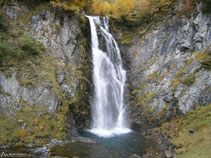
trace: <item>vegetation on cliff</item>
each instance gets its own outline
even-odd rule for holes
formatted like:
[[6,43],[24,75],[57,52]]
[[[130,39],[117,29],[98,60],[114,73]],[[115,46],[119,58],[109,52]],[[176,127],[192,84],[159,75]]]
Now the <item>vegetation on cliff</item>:
[[[50,62],[44,54],[45,49],[43,45],[31,36],[20,27],[16,27],[8,24],[5,14],[1,11],[0,18],[0,58],[1,70],[8,78],[14,71],[18,72],[16,76],[22,86],[27,87],[34,87],[42,76],[43,72],[47,71],[49,76],[47,77],[51,77],[49,69],[52,67],[50,63],[47,68],[45,65]],[[47,106],[43,105],[36,106],[30,105],[24,100],[20,100],[15,106],[19,107],[19,110],[9,110],[13,114],[8,117],[2,110],[0,120],[1,125],[0,136],[0,144],[19,145],[30,143],[40,146],[47,143],[52,138],[62,139],[65,137],[66,121],[67,110],[64,105],[57,113],[50,114],[46,113]],[[1,93],[5,95],[5,93],[1,91]],[[11,94],[6,94],[9,96]]]
[[[0,67],[1,71],[5,76],[7,78],[14,76],[20,87],[30,91],[40,86],[47,87],[51,94],[59,98],[61,104],[55,112],[49,112],[49,107],[43,104],[32,104],[28,102],[28,100],[17,99],[12,106],[19,109],[9,110],[11,114],[7,114],[4,109],[1,113],[0,122],[2,126],[0,133],[0,145],[4,144],[21,146],[30,143],[33,145],[41,146],[49,142],[50,140],[55,138],[61,140],[67,139],[67,131],[77,127],[70,127],[68,117],[70,116],[74,118],[78,127],[88,126],[89,111],[88,102],[89,95],[90,75],[89,71],[91,71],[89,60],[89,46],[86,38],[89,38],[86,16],[78,16],[79,26],[82,32],[77,38],[78,42],[77,49],[81,51],[81,56],[79,53],[77,61],[80,65],[75,65],[72,63],[64,63],[60,61],[61,57],[57,54],[53,54],[49,48],[46,48],[30,33],[26,29],[32,17],[38,14],[45,9],[52,11],[49,1],[23,1],[19,3],[24,6],[27,5],[29,9],[25,14],[17,17],[17,19],[10,19],[3,8],[0,8]],[[76,92],[75,96],[66,95],[57,80],[58,72],[61,68],[61,73],[65,75],[64,82],[71,86],[71,90]],[[8,96],[10,98],[11,94],[7,93],[0,86],[0,94],[2,98]],[[15,5],[10,1],[3,1],[9,6]],[[57,31],[57,36],[61,31],[61,23],[60,28],[56,27]],[[58,14],[56,21],[63,12],[57,10]],[[71,79],[77,79],[76,83]],[[0,106],[4,106],[3,104],[1,101]],[[68,15],[74,15],[73,13]],[[50,98],[52,96],[46,96]]]
[[196,0],[198,1],[190,0],[182,0],[178,1],[174,0],[123,0],[90,0],[86,1],[72,0],[65,1],[61,0],[54,0],[56,1],[51,1],[51,4],[55,7],[60,7],[66,10],[84,10],[86,13],[94,15],[110,16],[114,19],[121,21],[132,21],[137,23],[138,22],[148,21],[151,16],[154,16],[155,18],[161,14],[167,13],[171,10],[173,5],[181,3],[184,5],[178,10],[178,15],[184,14],[188,14],[193,12],[197,9],[196,8],[197,3],[203,2],[202,9],[205,12],[209,12],[210,10],[208,6],[210,5],[210,1],[208,0]]
[[20,61],[21,61],[26,58],[30,58],[31,56],[35,56],[39,55],[43,50],[44,52],[44,47],[41,43],[37,41],[27,33],[18,28],[13,29],[13,28],[9,26],[4,14],[2,13],[0,13],[0,65],[6,65],[13,60]]

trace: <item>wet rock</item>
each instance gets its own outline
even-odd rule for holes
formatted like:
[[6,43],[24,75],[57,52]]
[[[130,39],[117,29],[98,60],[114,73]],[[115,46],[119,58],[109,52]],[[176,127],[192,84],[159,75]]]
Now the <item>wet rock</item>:
[[44,146],[44,147],[32,149],[31,151],[35,154],[40,156],[41,157],[48,157],[48,156],[50,152],[50,145],[48,144]]
[[30,143],[29,144],[25,144],[25,147],[29,148],[33,148],[34,146],[34,144]]
[[77,136],[79,137],[74,137],[73,140],[75,142],[88,143],[92,144],[96,144],[97,142],[89,138],[85,137],[81,137]]
[[51,145],[55,146],[60,145],[64,145],[65,143],[63,141],[55,139],[52,139],[50,143]]
[[75,121],[73,118],[74,117],[70,114],[69,113],[67,117],[68,119],[67,123],[70,127],[67,128],[67,136],[68,138],[77,137],[79,135]]
[[134,154],[129,157],[131,158],[142,158],[138,155]]
[[166,158],[172,158],[174,155],[171,151],[167,150],[165,150],[165,152]]

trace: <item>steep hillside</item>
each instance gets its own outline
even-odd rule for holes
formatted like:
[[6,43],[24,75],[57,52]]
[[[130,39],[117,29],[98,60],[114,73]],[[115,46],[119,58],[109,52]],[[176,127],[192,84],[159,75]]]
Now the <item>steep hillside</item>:
[[1,125],[0,134],[0,143],[11,144],[19,143],[23,142],[41,145],[46,143],[53,138],[62,139],[67,139],[67,136],[77,136],[78,129],[89,126],[89,97],[91,93],[90,87],[91,83],[91,71],[89,42],[89,24],[85,17],[71,13],[69,15],[64,12],[58,10],[54,10],[46,3],[36,3],[33,7],[24,3],[16,3],[4,3],[1,13],[1,17],[6,29],[1,30],[2,37],[0,47],[1,53],[1,62],[0,83],[1,87],[0,94],[0,106],[1,112],[0,121]]
[[[207,105],[211,103],[210,92],[210,79],[211,75],[210,73],[211,31],[210,27],[211,19],[210,14],[202,13],[200,9],[197,13],[190,17],[182,15],[178,18],[174,13],[166,15],[163,21],[158,23],[154,22],[147,31],[135,38],[126,45],[122,45],[122,54],[125,60],[125,64],[128,70],[128,86],[130,90],[130,100],[129,104],[134,108],[134,112],[131,112],[132,122],[135,122],[139,120],[145,115],[149,115],[150,119],[164,120],[167,119],[177,111],[185,114],[197,106],[203,105]],[[136,29],[135,31],[132,26],[128,33],[138,34]],[[124,34],[117,34],[117,38],[121,39]],[[137,109],[144,113],[144,115],[137,114]],[[150,122],[154,120],[149,120]]]
[[[125,96],[128,100],[130,120],[133,128],[143,131],[143,133],[151,135],[151,131],[145,132],[150,127],[158,127],[164,122],[174,120],[169,123],[165,123],[161,129],[156,129],[154,133],[163,132],[168,135],[171,141],[176,147],[175,151],[179,154],[178,157],[197,157],[201,154],[202,157],[209,157],[210,150],[202,150],[208,142],[204,139],[210,139],[210,116],[208,113],[211,102],[211,38],[211,19],[210,12],[205,11],[203,6],[208,5],[210,2],[198,4],[195,9],[190,12],[182,12],[180,11],[184,4],[180,3],[169,13],[159,18],[159,20],[153,18],[142,25],[132,23],[127,25],[114,21],[112,22],[114,33],[116,33],[116,38],[120,40],[122,52],[125,60],[125,65],[128,70],[128,83],[127,87],[129,92]],[[194,136],[201,137],[201,144],[197,141],[193,142]],[[207,115],[203,108],[197,108],[201,106],[209,106],[204,108],[207,109]],[[192,147],[198,143],[198,153],[194,151],[197,148]],[[187,138],[187,142],[182,140]],[[193,124],[190,118],[194,120]],[[192,130],[195,135],[191,134]],[[190,126],[187,125],[189,121]],[[188,114],[188,116],[182,116]]]

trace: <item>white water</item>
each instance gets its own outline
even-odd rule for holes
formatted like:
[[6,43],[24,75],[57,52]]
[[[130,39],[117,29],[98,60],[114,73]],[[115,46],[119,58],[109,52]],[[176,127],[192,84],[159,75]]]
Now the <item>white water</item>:
[[[92,42],[92,51],[94,71],[93,70],[94,88],[94,93],[92,105],[92,124],[90,132],[91,132],[99,136],[105,137],[109,137],[130,132],[130,130],[127,126],[125,114],[125,109],[123,97],[124,97],[124,89],[126,78],[126,72],[122,66],[122,62],[120,52],[117,43],[109,32],[108,18],[104,17],[101,21],[99,17],[87,16],[89,18],[91,30]],[[99,49],[103,46],[103,50]],[[101,42],[98,41],[101,40]]]

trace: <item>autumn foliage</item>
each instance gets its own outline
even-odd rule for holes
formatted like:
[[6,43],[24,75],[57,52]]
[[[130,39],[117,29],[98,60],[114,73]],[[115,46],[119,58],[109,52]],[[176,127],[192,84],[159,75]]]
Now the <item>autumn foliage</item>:
[[95,2],[94,0],[89,11],[90,14],[99,15],[104,15],[109,16],[115,19],[119,20],[123,20],[132,21],[137,19],[137,18],[150,16],[154,14],[153,13],[159,10],[164,10],[170,8],[170,5],[176,0],[116,0],[110,1],[100,0],[96,0]]
[[64,9],[65,10],[69,10],[73,11],[77,10],[81,10],[87,7],[91,2],[91,0],[55,0],[51,1],[52,6],[55,7],[59,7]]
[[70,10],[74,11],[77,10],[81,10],[85,11],[86,14],[95,15],[109,16],[113,18],[114,19],[122,21],[137,21],[137,19],[146,21],[147,19],[154,18],[159,14],[160,15],[167,13],[170,11],[173,4],[182,4],[183,6],[179,8],[178,13],[179,14],[183,15],[192,13],[196,8],[196,3],[204,0],[52,0],[51,3],[54,7],[59,7],[64,9],[65,10]]

